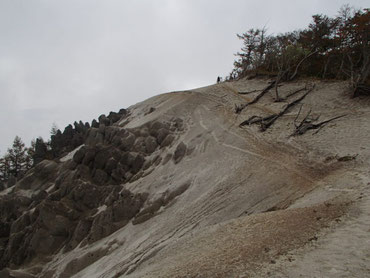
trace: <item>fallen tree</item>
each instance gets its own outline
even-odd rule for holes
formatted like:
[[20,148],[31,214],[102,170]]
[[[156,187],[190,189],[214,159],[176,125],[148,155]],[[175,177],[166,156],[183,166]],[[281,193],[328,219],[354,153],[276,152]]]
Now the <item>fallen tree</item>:
[[260,130],[263,131],[267,130],[276,120],[285,114],[293,107],[302,101],[308,94],[314,90],[315,86],[314,86],[301,96],[292,102],[288,104],[285,108],[278,113],[276,114],[269,115],[265,117],[255,116],[250,117],[248,120],[242,122],[239,126],[241,127],[246,125],[259,124],[260,124]]
[[236,105],[235,110],[236,113],[238,114],[248,106],[253,104],[257,102],[258,102],[258,100],[266,94],[270,89],[274,88],[275,84],[276,81],[271,81],[268,86],[263,89],[253,100],[245,104],[243,104],[239,106]]
[[316,133],[326,124],[330,122],[345,116],[347,115],[343,115],[337,116],[332,118],[318,123],[313,123],[316,122],[319,118],[319,116],[315,118],[311,118],[310,116],[311,112],[311,109],[298,125],[297,126],[296,121],[300,114],[302,106],[301,107],[294,121],[295,129],[291,136],[303,135],[305,133],[309,130],[313,129],[317,129]]

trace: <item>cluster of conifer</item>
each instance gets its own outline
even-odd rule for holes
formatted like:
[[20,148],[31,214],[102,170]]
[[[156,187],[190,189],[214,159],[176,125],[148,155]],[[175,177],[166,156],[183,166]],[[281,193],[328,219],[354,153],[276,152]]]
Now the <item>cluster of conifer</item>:
[[30,147],[25,147],[25,145],[22,141],[20,137],[16,136],[13,142],[12,148],[9,148],[3,157],[0,158],[0,190],[6,184],[10,186],[18,179],[22,177],[26,172],[29,169],[33,166],[33,158],[35,147],[35,143],[33,140]]

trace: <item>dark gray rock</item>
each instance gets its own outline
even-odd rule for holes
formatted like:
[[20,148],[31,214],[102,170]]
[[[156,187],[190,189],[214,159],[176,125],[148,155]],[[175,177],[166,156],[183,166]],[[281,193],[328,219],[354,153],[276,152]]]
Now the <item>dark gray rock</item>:
[[175,118],[173,121],[173,125],[177,130],[182,131],[184,128],[183,120],[180,118]]
[[71,224],[67,217],[68,209],[61,204],[56,202],[43,202],[37,209],[38,216],[37,221],[39,225],[48,231],[48,234],[57,237],[68,237]]
[[143,165],[142,170],[146,171],[144,170],[147,170],[151,165],[152,167],[152,161],[150,159],[146,159]]
[[74,187],[70,194],[69,193],[69,198],[75,202],[81,203],[82,204],[88,208],[92,209],[98,207],[101,201],[101,198],[103,194],[101,190],[99,190],[99,187],[93,184],[83,182]]
[[98,131],[94,140],[94,145],[101,144],[105,143],[104,142],[104,134],[103,134],[99,132]]
[[98,132],[104,135],[105,134],[106,126],[105,124],[101,123],[99,125]]
[[105,126],[109,126],[110,124],[110,120],[103,114],[101,115],[100,115],[98,119],[99,123],[100,124],[104,124]]
[[91,162],[93,162],[95,158],[96,153],[96,149],[92,148],[88,148],[86,151],[85,155],[82,161],[83,164],[89,166]]
[[127,168],[131,168],[132,167],[137,155],[139,155],[135,152],[127,152],[123,154],[121,159],[120,162],[122,165],[127,166],[129,167]]
[[179,143],[175,151],[173,159],[174,159],[175,164],[179,163],[182,160],[186,153],[187,147],[182,141],[181,143]]
[[85,155],[86,151],[86,147],[82,146],[84,147],[82,147],[78,150],[77,151],[74,155],[73,157],[73,161],[78,164],[82,163],[82,161]]
[[117,166],[118,161],[113,158],[109,158],[106,164],[105,168],[105,172],[109,175],[111,175],[112,172]]
[[119,164],[117,168],[112,171],[111,177],[112,177],[114,181],[118,182],[118,183],[123,181],[124,179],[125,172],[126,172],[123,167],[119,167],[122,165]]
[[130,183],[135,181],[139,179],[143,176],[144,172],[141,170],[138,171],[138,172],[134,174],[132,178],[130,179]]
[[107,173],[100,169],[97,169],[94,174],[93,179],[94,182],[98,185],[103,185],[107,182],[108,178],[108,177]]
[[119,113],[114,112],[110,112],[108,116],[109,121],[110,119],[110,124],[112,124],[120,120],[120,119],[122,115]]
[[99,124],[94,118],[91,125],[92,128],[98,128],[99,126]]
[[117,225],[113,222],[113,214],[112,209],[111,207],[107,207],[107,209],[96,216],[93,221],[91,227],[90,231],[86,239],[88,243],[92,243],[102,238],[107,236],[112,233],[118,229]]
[[112,156],[115,160],[119,162],[121,159],[123,154],[119,149],[115,148],[116,149],[112,149]]
[[124,176],[125,180],[126,181],[130,181],[130,180],[133,176],[133,174],[129,172],[126,172]]
[[123,116],[127,115],[128,113],[127,109],[121,108],[118,113]]
[[146,137],[150,135],[149,130],[147,127],[144,127],[140,129],[140,136],[142,137]]
[[153,217],[156,213],[164,204],[164,200],[163,196],[161,196],[157,199],[152,201],[148,204],[135,216],[135,218],[132,223],[135,225],[142,223],[148,220]]
[[165,139],[164,139],[160,145],[162,147],[166,147],[171,145],[175,138],[172,134],[168,134]]
[[144,114],[146,115],[154,112],[156,109],[155,107],[150,107],[149,110]]
[[26,213],[24,214],[13,222],[11,226],[10,233],[14,234],[22,231],[28,226],[31,224],[31,218],[29,213]]
[[134,151],[137,152],[144,153],[146,152],[146,148],[145,139],[144,137],[138,137],[135,141],[133,148]]
[[134,144],[136,139],[134,134],[133,133],[129,133],[125,138],[122,138],[120,148],[124,151],[129,151]]
[[54,252],[60,248],[65,241],[66,239],[65,237],[61,237],[51,236],[49,231],[43,228],[39,228],[33,232],[31,237],[30,239],[29,248],[35,253],[39,255],[46,255],[54,253]]
[[146,199],[144,195],[140,194],[133,194],[133,193],[125,189],[121,191],[119,200],[115,201],[112,207],[113,213],[113,220],[117,222],[124,220],[128,220],[134,217],[140,210],[142,206]]
[[90,219],[81,219],[78,223],[75,229],[74,229],[72,237],[67,246],[67,249],[68,251],[74,249],[82,240],[86,238],[90,231],[92,223],[92,220]]
[[116,135],[112,138],[111,142],[114,146],[119,147],[121,145],[121,141],[122,137],[118,135]]
[[87,133],[85,143],[87,145],[95,145],[96,143],[96,136],[98,132],[98,128],[90,128]]
[[108,149],[103,149],[99,151],[98,151],[94,159],[94,167],[97,169],[104,169],[106,164],[106,163],[111,156],[111,155]]
[[87,240],[89,243],[94,242],[102,238],[107,236],[128,223],[140,210],[147,197],[147,194],[134,194],[127,190],[123,190],[119,193],[119,185],[113,189],[113,194],[109,195],[107,202],[112,205],[110,205],[103,211],[96,215],[93,221]]
[[34,172],[37,177],[38,178],[47,180],[52,179],[55,177],[57,166],[58,168],[58,164],[56,162],[49,160],[45,160],[41,162],[34,167]]
[[127,131],[127,130],[123,128],[119,128],[119,129],[116,136],[121,137],[119,138],[124,138],[128,136],[129,135],[129,131]]
[[88,166],[81,164],[76,167],[76,171],[74,173],[73,178],[74,180],[81,179],[89,179],[90,177],[90,170]]
[[132,173],[136,174],[141,169],[143,165],[145,160],[143,156],[141,154],[137,154],[132,164]]
[[150,136],[149,136],[145,138],[145,144],[146,152],[149,154],[153,153],[156,149],[158,145],[156,139],[154,137]]
[[116,201],[120,198],[120,194],[119,193],[122,189],[122,187],[120,186],[115,186],[110,190],[109,194],[104,201],[104,202],[106,206],[110,206]]
[[158,133],[161,128],[164,128],[164,124],[160,122],[156,121],[154,121],[150,126],[149,131],[150,135],[155,136],[153,137],[157,137]]
[[38,204],[39,203],[43,200],[47,198],[48,197],[48,193],[44,190],[38,190],[40,191],[36,191],[33,195],[32,193],[31,199]]
[[169,133],[169,130],[165,129],[166,128],[162,128],[158,130],[158,132],[157,137],[156,137],[159,144],[161,144]]
[[162,159],[163,158],[159,155],[155,156],[152,160],[152,164],[156,166],[157,166],[161,163]]
[[113,126],[109,126],[105,128],[105,142],[110,143],[112,143],[112,141],[115,136],[118,132],[118,128]]
[[163,160],[162,165],[164,165],[168,163],[171,159],[172,158],[172,154],[170,153],[166,155]]
[[10,233],[10,223],[6,222],[4,222],[0,221],[0,238],[4,237],[8,237]]

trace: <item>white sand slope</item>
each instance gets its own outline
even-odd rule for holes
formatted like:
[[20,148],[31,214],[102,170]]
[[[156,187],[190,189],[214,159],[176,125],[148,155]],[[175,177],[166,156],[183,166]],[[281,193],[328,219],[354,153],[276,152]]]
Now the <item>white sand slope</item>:
[[[219,84],[190,91],[159,95],[129,108],[130,118],[125,120],[125,128],[139,127],[154,120],[165,121],[179,116],[184,122],[184,131],[176,135],[177,139],[162,155],[163,161],[167,153],[173,153],[180,142],[186,143],[187,155],[177,165],[171,160],[167,163],[161,163],[153,172],[125,186],[132,192],[149,192],[149,200],[156,200],[161,194],[178,189],[186,184],[186,190],[160,209],[156,215],[145,222],[135,225],[131,223],[107,237],[93,244],[54,257],[36,277],[264,277],[370,277],[370,224],[370,171],[370,99],[350,99],[343,82],[316,82],[316,89],[302,101],[302,116],[309,110],[323,120],[343,114],[347,116],[325,125],[316,135],[312,130],[299,137],[291,137],[300,104],[277,120],[271,128],[261,133],[257,126],[238,127],[241,122],[253,115],[265,116],[279,111],[290,101],[275,103],[272,91],[239,114],[235,114],[235,106],[251,100],[258,92],[241,96],[238,91],[260,90],[267,85],[268,80],[253,79]],[[283,96],[305,85],[305,80],[282,85],[280,91]],[[343,156],[354,156],[353,160],[340,161]],[[155,108],[153,113],[146,113],[151,108]]]

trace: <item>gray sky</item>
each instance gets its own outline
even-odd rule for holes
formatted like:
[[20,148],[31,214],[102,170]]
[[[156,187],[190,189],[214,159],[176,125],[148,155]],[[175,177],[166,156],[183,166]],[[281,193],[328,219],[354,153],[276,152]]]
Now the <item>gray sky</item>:
[[267,26],[270,33],[278,33],[306,27],[314,14],[321,13],[335,16],[341,5],[348,3],[353,6],[365,8],[368,1],[316,0],[307,1],[295,0],[227,0],[108,0],[0,0],[0,116],[3,124],[0,133],[0,154],[4,153],[18,134],[27,145],[34,138],[41,136],[47,139],[53,122],[62,130],[67,124],[80,120],[89,122],[100,115],[124,108],[157,94],[177,90],[190,89],[215,83],[217,76],[225,76],[231,71],[236,52],[241,48],[241,42],[236,37],[236,33],[241,33],[251,28]]

